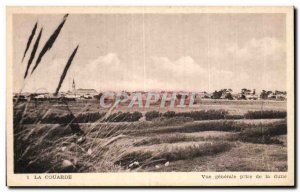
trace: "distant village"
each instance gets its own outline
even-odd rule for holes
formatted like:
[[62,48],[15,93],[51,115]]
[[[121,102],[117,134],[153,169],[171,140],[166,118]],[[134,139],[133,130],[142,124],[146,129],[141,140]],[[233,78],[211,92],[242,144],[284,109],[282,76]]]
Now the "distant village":
[[[258,94],[255,89],[253,90],[242,88],[239,93],[234,93],[232,89],[226,89],[216,90],[213,92],[209,93],[205,91],[197,92],[176,91],[176,97],[179,99],[183,94],[188,101],[190,96],[194,93],[195,101],[203,99],[210,99],[233,100],[275,100],[282,101],[286,100],[287,96],[286,91],[278,91],[280,90],[271,91],[263,90]],[[16,100],[26,101],[35,100],[54,100],[58,99],[75,100],[79,100],[100,99],[104,92],[99,92],[94,89],[76,89],[75,81],[73,79],[72,90],[65,92],[59,92],[56,96],[52,93],[46,92],[44,91],[40,91],[36,93],[15,93],[13,99]],[[129,91],[113,92],[111,90],[111,93],[127,95],[130,98],[137,93],[141,93],[142,99],[145,100],[149,92],[145,91],[141,91],[127,92]],[[151,93],[158,93],[158,95],[162,95],[163,93],[167,93],[170,98],[175,91],[165,91],[155,92],[151,91]],[[105,97],[109,100],[113,100],[113,98]]]

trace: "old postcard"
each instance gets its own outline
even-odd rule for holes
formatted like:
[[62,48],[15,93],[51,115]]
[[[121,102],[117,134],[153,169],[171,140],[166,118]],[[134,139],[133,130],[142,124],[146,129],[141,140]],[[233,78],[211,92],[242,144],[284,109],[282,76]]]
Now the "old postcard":
[[7,186],[294,186],[294,40],[293,7],[7,7]]

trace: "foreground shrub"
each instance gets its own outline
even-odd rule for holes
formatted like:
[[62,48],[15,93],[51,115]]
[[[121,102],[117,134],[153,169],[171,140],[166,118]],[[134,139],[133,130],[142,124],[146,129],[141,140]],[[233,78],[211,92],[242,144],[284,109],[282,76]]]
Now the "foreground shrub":
[[[101,118],[105,116],[105,113],[93,112],[85,112],[87,113],[82,113],[78,114],[75,118],[72,114],[65,114],[51,113],[43,117],[38,117],[26,115],[23,118],[21,114],[19,114],[15,116],[14,123],[30,124],[34,124],[39,122],[43,124],[68,124],[72,122],[81,123],[87,123],[96,122],[100,120]],[[142,113],[138,112],[128,113],[130,112],[119,112],[117,113],[112,114],[104,121],[111,122],[132,122],[137,121],[143,116]]]
[[240,131],[241,129],[240,127],[236,126],[236,123],[232,121],[220,121],[222,122],[214,121],[216,122],[212,122],[198,123],[191,123],[183,126],[183,129],[178,129],[179,132],[184,132],[188,133],[202,131],[226,131],[233,132]]
[[247,128],[242,130],[241,133],[242,134],[247,135],[245,136],[254,137],[263,135],[270,136],[275,136],[280,135],[287,134],[287,126],[286,122],[282,121],[282,122],[271,123],[267,125],[262,125],[258,126],[255,128]]
[[168,111],[164,113],[163,112],[163,117],[170,118],[177,116],[175,115],[177,114],[173,111]]
[[242,115],[225,115],[225,119],[244,119],[244,116]]
[[236,132],[241,130],[242,126],[237,125],[237,123],[233,121],[216,121],[212,122],[190,122],[180,125],[174,126],[165,126],[157,127],[159,126],[151,127],[150,127],[146,129],[134,130],[130,130],[125,134],[138,135],[152,134],[169,133],[176,133],[174,132],[183,133],[190,133],[204,131],[219,131]]
[[210,120],[225,119],[225,117],[228,113],[228,111],[222,110],[202,110],[200,111],[185,112],[177,113],[176,116],[178,116],[189,117],[195,120]]
[[161,114],[157,111],[150,111],[146,113],[145,116],[147,121],[148,121],[152,120],[161,116]]
[[126,112],[120,112],[112,114],[104,121],[113,122],[132,122],[137,121],[143,116],[142,113],[138,112],[132,112],[134,113]]
[[131,116],[130,122],[139,121],[140,118],[143,117],[142,113],[138,112],[133,112]]
[[[146,120],[150,121],[159,117],[171,118],[176,117],[182,117],[191,118],[194,120],[209,120],[226,119],[226,116],[228,116],[228,111],[224,110],[202,110],[200,111],[182,112],[177,113],[173,111],[168,111],[162,114],[157,111],[151,111],[146,113]],[[244,117],[238,116],[232,116],[232,118],[236,118],[240,119]],[[230,117],[227,119],[231,119]]]
[[283,122],[278,122],[267,125],[269,126],[263,125],[260,126],[262,127],[250,128],[246,128],[241,131],[238,136],[241,141],[246,142],[254,143],[269,144],[282,144],[282,142],[276,139],[271,138],[274,136],[283,135],[287,134],[287,126],[286,122],[282,121]]
[[176,117],[168,118],[160,117],[152,120],[153,124],[151,125],[156,126],[165,126],[178,125],[193,121],[193,119],[188,117]]
[[[216,121],[210,121],[198,122],[188,121],[185,123],[175,123],[171,121],[168,126],[163,120],[161,124],[157,124],[153,121],[147,125],[143,126],[137,126],[136,129],[127,130],[126,134],[135,135],[155,134],[166,133],[189,133],[205,131],[214,131],[237,132],[244,132],[249,129],[254,132],[261,129],[262,127],[270,132],[272,136],[278,135],[286,133],[286,121],[284,120],[271,123],[257,124],[252,124],[230,120],[220,120]],[[175,119],[179,117],[173,118]],[[166,120],[172,120],[168,119]]]
[[286,118],[287,114],[287,112],[285,111],[280,111],[268,110],[266,111],[249,111],[244,115],[246,119],[267,119],[282,118]]
[[86,113],[79,113],[81,114],[77,115],[76,120],[77,118],[77,122],[83,123],[94,122],[98,121],[100,118],[104,117],[105,113],[93,112],[90,112]]

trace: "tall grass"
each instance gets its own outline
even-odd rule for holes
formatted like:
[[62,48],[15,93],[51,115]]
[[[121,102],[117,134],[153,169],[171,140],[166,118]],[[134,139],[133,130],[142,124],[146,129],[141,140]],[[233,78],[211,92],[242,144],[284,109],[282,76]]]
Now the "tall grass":
[[214,155],[223,152],[230,150],[232,146],[229,142],[208,142],[206,143],[189,145],[184,147],[175,147],[171,149],[165,148],[161,148],[157,147],[156,150],[144,151],[146,150],[139,150],[128,152],[121,156],[122,157],[114,163],[122,166],[126,166],[135,161],[137,161],[144,166],[152,165],[152,162],[160,162],[173,161],[189,159],[202,156]]
[[[22,119],[22,124],[33,124],[37,122],[38,121],[43,124],[67,124],[74,120],[74,116],[70,114],[68,114],[50,113],[44,116],[40,114],[39,115],[31,113],[24,114],[26,115],[22,117],[22,113],[16,113],[14,116],[14,120],[12,120],[16,123],[20,123]],[[132,112],[134,113],[126,112],[118,112],[110,115],[105,119],[102,121],[111,122],[132,122],[137,121],[142,117],[142,113],[138,112]],[[94,112],[84,112],[77,115],[76,116],[76,122],[79,123],[87,123],[96,122],[98,121],[105,116],[106,113]]]
[[[191,145],[184,147],[174,146],[181,142],[200,142],[196,138],[180,135],[180,133],[191,133],[205,131],[219,131],[236,132],[237,137],[234,141],[270,144],[274,144],[273,136],[286,134],[286,120],[273,123],[255,124],[248,124],[231,120],[222,120],[198,122],[193,122],[193,117],[180,116],[176,116],[172,113],[155,118],[151,121],[137,122],[141,115],[140,113],[112,113],[105,114],[106,119],[102,113],[88,112],[81,112],[76,115],[77,122],[82,122],[88,124],[81,124],[80,128],[84,131],[84,135],[75,135],[70,127],[70,120],[71,116],[66,113],[56,113],[49,109],[38,106],[37,110],[33,109],[22,104],[23,106],[14,111],[14,168],[16,173],[74,172],[97,172],[106,171],[110,172],[119,171],[124,171],[127,165],[133,161],[140,161],[141,167],[149,165],[154,161],[174,161],[182,159],[188,159],[201,156],[212,155],[229,150],[232,147],[231,140],[220,142],[217,140],[207,140],[206,143]],[[134,143],[135,136],[148,136],[152,135],[158,136],[151,139],[144,139]],[[153,145],[169,145],[175,143],[171,149],[158,146],[153,150],[144,149]],[[64,167],[62,163],[68,161],[72,166]],[[115,122],[126,121],[130,123],[110,123],[111,121]],[[168,132],[176,135],[174,136],[168,136]],[[96,122],[90,124],[87,122]]]
[[155,144],[166,143],[175,143],[189,141],[196,141],[199,139],[195,137],[189,137],[185,135],[180,134],[176,134],[174,135],[162,135],[154,137],[149,138],[145,138],[134,143],[132,144],[135,146],[151,145]]
[[[27,124],[26,107],[19,110],[14,110],[14,112],[19,114],[15,116],[14,123],[14,169],[15,173],[30,173],[59,172],[81,172],[112,171],[119,171],[121,168],[113,163],[108,163],[116,160],[127,148],[115,146],[114,142],[123,139],[122,132],[129,126],[125,124],[117,127],[111,127],[110,124],[106,124],[103,119],[99,119],[102,115],[91,113],[83,113],[75,118],[83,122],[87,122],[97,120],[95,124],[91,124],[89,129],[85,131],[84,126],[79,126],[84,130],[84,134],[78,135],[73,133],[72,126],[72,122],[78,124],[74,119],[70,119],[70,115],[66,114],[62,116],[58,114],[53,115],[50,108],[46,109],[43,113],[40,109],[36,111],[38,116],[32,116],[32,124]],[[141,113],[126,113],[126,118],[130,117],[130,120],[136,120],[141,117]],[[123,114],[117,113],[118,115],[111,117],[112,114],[107,114],[109,119],[115,121],[115,118],[123,119],[118,116]],[[52,121],[56,125],[49,125]],[[34,111],[29,115],[34,115]],[[63,122],[60,124],[57,122]]]
[[243,126],[239,126],[237,122],[231,121],[214,121],[212,122],[190,122],[180,125],[158,127],[154,126],[152,128],[132,130],[133,131],[129,130],[125,134],[140,135],[152,134],[173,133],[188,133],[204,131],[223,131],[236,132],[241,130]]

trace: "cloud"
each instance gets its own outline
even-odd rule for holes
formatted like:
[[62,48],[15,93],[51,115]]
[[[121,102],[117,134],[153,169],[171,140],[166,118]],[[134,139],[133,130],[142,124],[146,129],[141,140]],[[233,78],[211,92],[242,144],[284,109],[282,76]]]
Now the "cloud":
[[[97,90],[127,90],[131,91],[142,90],[183,90],[212,91],[223,88],[231,88],[237,92],[242,88],[257,89],[285,89],[286,76],[285,53],[285,44],[277,39],[271,38],[262,38],[260,39],[252,39],[246,42],[242,46],[235,43],[228,44],[224,47],[212,48],[209,50],[208,59],[198,62],[191,56],[181,56],[176,59],[172,60],[166,56],[162,57],[156,56],[151,56],[145,63],[139,64],[126,62],[126,58],[121,59],[117,53],[109,53],[98,57],[83,64],[74,63],[71,67],[63,84],[62,90],[67,90],[71,88],[70,83],[74,77],[77,88],[93,88]],[[60,74],[60,70],[66,63],[65,59],[54,59],[50,65],[43,65],[31,79],[27,87],[28,91],[39,87],[44,87],[51,91],[56,87]],[[57,74],[52,72],[57,70]]]
[[210,68],[206,68],[202,65],[198,63],[190,56],[184,56],[173,61],[165,57],[153,57],[150,65],[148,65],[152,67],[147,68],[147,89],[155,89],[155,85],[159,85],[159,89],[176,90],[197,90],[201,91],[210,89],[210,86],[214,88],[217,84],[222,86],[222,82],[226,79],[231,79],[233,74],[229,71],[225,70],[220,70],[214,67]]
[[[220,70],[230,71],[233,75],[231,80],[229,79],[219,83],[220,85],[224,85],[224,87],[230,85],[233,89],[238,90],[243,87],[260,90],[263,89],[279,89],[286,90],[286,53],[285,42],[279,40],[275,38],[267,37],[257,39],[253,38],[241,44],[235,43],[227,44],[223,47],[217,47],[209,49],[209,55],[208,60],[209,64]],[[218,87],[216,83],[215,87]]]
[[133,90],[142,88],[142,75],[140,69],[129,64],[123,61],[121,61],[117,54],[113,53],[108,53],[107,55],[101,56],[90,62],[86,64],[84,68],[81,66],[77,66],[72,70],[73,78],[75,78],[76,83],[78,88],[93,88],[99,90],[122,90],[129,89]]
[[80,66],[74,66],[71,73],[73,74],[78,88],[93,88],[99,90],[131,90],[129,91],[143,90],[207,90],[211,84],[219,84],[226,79],[231,79],[233,74],[229,71],[215,69],[217,68],[205,69],[190,56],[183,56],[174,61],[166,57],[159,57],[155,56],[145,65],[134,66],[134,65],[121,60],[116,53],[108,53],[107,55],[101,56],[91,61],[83,68]]
[[211,62],[218,66],[222,68],[234,70],[234,69],[242,71],[249,71],[250,73],[257,72],[261,71],[278,70],[286,70],[285,59],[286,52],[285,49],[285,43],[275,38],[266,37],[258,39],[253,38],[246,42],[245,42],[243,46],[240,46],[236,43],[227,44],[224,48],[216,48],[211,50],[210,58],[209,58]]

